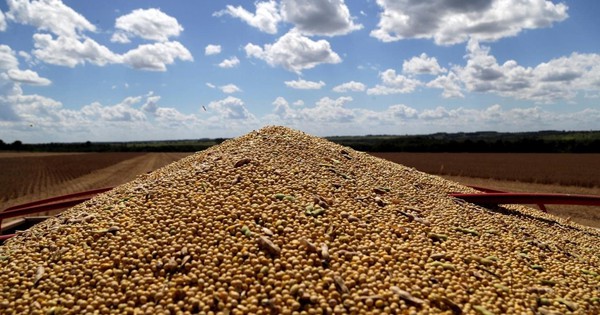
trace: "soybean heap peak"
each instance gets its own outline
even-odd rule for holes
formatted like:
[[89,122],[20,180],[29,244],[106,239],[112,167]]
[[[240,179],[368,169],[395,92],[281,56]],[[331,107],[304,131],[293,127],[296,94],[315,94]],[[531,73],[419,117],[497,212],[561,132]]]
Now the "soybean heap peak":
[[68,210],[16,236],[0,248],[0,314],[25,313],[149,313],[279,314],[412,313],[477,314],[596,314],[600,312],[600,234],[596,231],[520,205],[487,209],[448,197],[448,192],[471,192],[469,188],[283,127],[266,127],[183,159]]

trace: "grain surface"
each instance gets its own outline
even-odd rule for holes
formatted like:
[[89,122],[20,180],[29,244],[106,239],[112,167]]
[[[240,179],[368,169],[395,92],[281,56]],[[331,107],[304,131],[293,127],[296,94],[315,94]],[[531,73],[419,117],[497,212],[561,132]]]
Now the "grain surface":
[[472,191],[464,186],[282,127],[267,127],[183,159],[98,196],[24,232],[0,247],[0,287],[9,289],[0,290],[0,313],[79,313],[84,312],[168,314],[187,313],[220,314],[366,314],[375,313],[418,314],[588,314],[599,313],[600,232],[529,208],[516,206],[487,209],[450,198],[448,192]]

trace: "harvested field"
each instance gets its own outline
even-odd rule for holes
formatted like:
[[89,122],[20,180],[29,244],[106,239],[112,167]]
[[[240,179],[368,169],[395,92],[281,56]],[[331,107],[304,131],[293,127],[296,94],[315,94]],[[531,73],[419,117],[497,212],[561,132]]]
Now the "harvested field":
[[473,192],[467,187],[282,127],[268,127],[180,160],[68,210],[11,239],[0,248],[0,282],[11,290],[0,290],[0,313],[130,313],[167,314],[171,313],[254,314],[419,314],[597,314],[600,310],[600,232],[526,207],[510,206],[490,210],[447,197],[450,191]]
[[503,180],[512,180],[531,183],[554,184],[567,186],[600,187],[600,154],[532,154],[498,153],[406,153],[370,153],[375,156],[408,166],[414,167],[418,170],[432,174],[469,177],[488,178]]
[[25,153],[20,157],[14,152],[0,155],[0,210],[13,205],[80,191],[119,185],[132,180],[138,175],[151,171],[177,160],[189,154],[185,153],[75,153],[71,154],[33,153]]

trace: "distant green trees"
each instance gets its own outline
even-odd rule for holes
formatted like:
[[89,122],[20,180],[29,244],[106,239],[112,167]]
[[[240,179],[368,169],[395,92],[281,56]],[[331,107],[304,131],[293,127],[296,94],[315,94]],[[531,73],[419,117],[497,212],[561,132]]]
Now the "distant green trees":
[[442,133],[420,136],[396,136],[334,137],[329,139],[335,142],[361,151],[376,152],[484,152],[539,153],[600,153],[600,131],[582,132],[545,131],[541,132],[519,133],[501,133],[489,132],[448,134]]
[[[600,153],[600,131],[580,131],[576,132],[562,131],[547,131],[516,133],[502,133],[486,131],[469,133],[439,133],[427,135],[417,135],[395,136],[381,135],[329,137],[331,141],[362,151],[375,152],[501,152],[524,153]],[[100,142],[62,143],[24,144],[18,140],[9,145],[0,139],[0,150],[9,150],[51,152],[197,152],[223,142],[226,138],[210,139],[161,141],[120,142]]]
[[18,140],[17,140],[10,144],[5,143],[4,141],[0,139],[0,150],[21,150],[23,146],[23,145],[22,141]]

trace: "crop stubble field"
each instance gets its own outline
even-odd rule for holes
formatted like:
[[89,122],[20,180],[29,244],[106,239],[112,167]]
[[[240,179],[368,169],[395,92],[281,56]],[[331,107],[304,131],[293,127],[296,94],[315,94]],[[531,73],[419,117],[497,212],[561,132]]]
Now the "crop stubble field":
[[59,153],[0,153],[0,210],[14,205],[51,197],[88,190],[119,185],[132,180],[138,175],[151,171],[189,155],[189,153],[75,153],[71,154]]
[[[511,191],[586,194],[600,195],[600,154],[505,154],[453,153],[370,153],[376,156],[468,185],[477,185],[495,189]],[[119,185],[132,180],[137,176],[156,169],[187,156],[192,153],[75,153],[71,154],[25,153],[0,153],[0,210],[13,205],[81,191]],[[600,228],[600,207],[570,206],[548,206],[549,212],[571,218],[576,222]]]
[[521,153],[517,154],[509,153],[371,153],[374,155],[398,163],[413,167],[421,171],[433,174],[483,178],[503,180],[514,180],[524,182],[570,186],[593,187],[600,187],[600,154],[569,154]]

